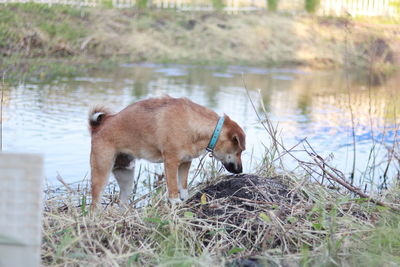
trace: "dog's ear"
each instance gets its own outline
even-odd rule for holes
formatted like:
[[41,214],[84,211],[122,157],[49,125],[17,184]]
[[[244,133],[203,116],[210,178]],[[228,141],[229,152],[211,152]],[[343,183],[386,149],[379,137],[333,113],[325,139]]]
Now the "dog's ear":
[[232,142],[233,140],[234,144],[237,144],[242,151],[245,150],[245,141],[243,136],[238,134],[234,134],[232,138]]

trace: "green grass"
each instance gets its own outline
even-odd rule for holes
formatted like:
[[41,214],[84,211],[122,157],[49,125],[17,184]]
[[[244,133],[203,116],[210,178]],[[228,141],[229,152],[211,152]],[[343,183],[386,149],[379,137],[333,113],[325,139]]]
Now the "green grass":
[[305,10],[310,13],[315,13],[317,10],[320,3],[320,0],[305,0]]
[[111,0],[102,0],[101,2],[101,6],[106,9],[112,9],[113,7],[113,1]]
[[278,7],[278,4],[279,0],[267,0],[267,4],[269,12],[270,11],[277,11]]
[[41,30],[45,34],[49,35],[50,38],[75,43],[81,38],[88,34],[84,22],[87,14],[84,9],[69,6],[57,5],[52,6],[33,3],[27,3],[25,4],[9,4],[6,6],[2,5],[0,8],[0,46],[5,46],[11,43],[14,47],[24,36],[24,34],[35,31],[37,29]]
[[[76,41],[86,35],[87,33],[86,29],[84,25],[83,20],[85,18],[85,14],[83,10],[75,7],[58,5],[52,7],[45,5],[35,4],[32,3],[24,5],[19,5],[20,10],[27,14],[35,13],[35,16],[39,16],[35,22],[36,26],[42,30],[47,33],[53,38],[57,38],[71,42]],[[80,20],[83,23],[79,23]]]
[[[126,210],[118,208],[114,201],[117,197],[112,185],[106,191],[105,201],[108,206],[94,216],[86,211],[88,189],[82,184],[79,191],[49,193],[45,206],[43,229],[42,259],[45,266],[74,264],[79,265],[95,264],[133,266],[143,265],[150,266],[238,266],[240,260],[253,258],[264,265],[283,266],[397,266],[400,262],[400,215],[385,208],[377,206],[353,196],[343,191],[332,190],[292,173],[284,178],[297,192],[300,201],[291,208],[292,215],[282,216],[278,214],[284,211],[285,203],[273,205],[268,208],[263,204],[249,213],[250,217],[236,225],[229,219],[235,216],[242,219],[246,211],[238,206],[237,211],[229,198],[221,202],[211,202],[212,198],[207,198],[207,203],[223,204],[230,212],[205,219],[200,216],[202,208],[195,202],[172,208],[165,200],[165,185],[158,188],[148,188],[153,192],[147,196],[147,205]],[[201,180],[206,179],[205,184],[215,184],[218,179],[216,162],[212,161],[200,173]],[[271,170],[260,168],[260,175],[272,176]],[[386,202],[400,193],[394,189],[387,196]],[[261,206],[265,211],[256,216]],[[251,235],[254,239],[245,242]]]
[[0,7],[0,47],[6,47],[11,43],[15,43],[17,40],[18,35],[16,33],[13,29],[13,27],[17,27],[20,25],[16,24],[17,16],[11,9]]
[[3,70],[5,73],[5,79],[8,83],[12,84],[24,81],[47,82],[60,77],[70,77],[78,75],[84,75],[95,69],[100,69],[105,70],[115,68],[119,62],[119,61],[107,58],[94,60],[90,62],[86,60],[82,62],[80,58],[75,58],[73,57],[68,59],[52,58],[47,58],[43,59],[37,58],[28,59],[24,58],[19,55],[16,55],[4,58],[2,62]]
[[[373,267],[388,266],[398,266],[400,263],[400,242],[399,238],[400,232],[400,215],[386,211],[382,211],[374,214],[376,222],[369,227],[360,228],[359,231],[351,235],[343,235],[339,238],[332,238],[333,235],[327,236],[326,240],[318,250],[314,252],[306,247],[302,249],[300,262],[302,266],[369,266]],[[331,233],[335,235],[337,230],[332,226]],[[332,220],[341,220],[336,215]]]
[[64,22],[66,21],[62,22],[55,23],[51,21],[42,21],[38,26],[40,27],[39,28],[46,32],[53,38],[60,38],[64,40],[71,41],[75,41],[80,38],[81,38],[86,35],[86,31],[85,28],[77,26],[78,27],[71,27],[70,23]]
[[[368,208],[357,211],[372,216],[374,220],[367,220],[365,224],[358,224],[352,220],[350,214],[343,215],[339,202],[348,203],[349,199],[345,198],[336,201],[337,206],[326,207],[333,202],[326,201],[315,206],[303,222],[288,218],[287,222],[277,222],[268,215],[263,220],[270,228],[258,230],[261,237],[266,230],[271,235],[275,235],[279,228],[284,227],[285,235],[293,237],[299,236],[299,242],[286,244],[298,250],[291,253],[282,253],[284,244],[277,248],[269,247],[275,243],[274,238],[265,240],[263,249],[255,249],[250,242],[244,246],[234,244],[234,237],[229,238],[229,231],[224,230],[226,226],[205,229],[207,222],[197,218],[195,213],[185,211],[186,207],[172,208],[162,200],[162,194],[157,194],[152,197],[154,205],[146,207],[124,211],[110,205],[101,213],[93,217],[74,206],[71,196],[62,195],[47,201],[44,224],[44,239],[42,247],[42,258],[44,266],[58,264],[64,265],[75,264],[115,264],[127,266],[145,265],[150,266],[223,266],[227,263],[232,263],[241,258],[256,257],[258,262],[273,263],[277,266],[283,266],[289,262],[296,265],[307,266],[397,266],[400,262],[400,215],[387,211]],[[300,225],[312,225],[307,234],[290,230]],[[221,241],[209,245],[202,243],[213,236]],[[302,237],[316,235],[311,244],[309,241],[300,242]],[[245,223],[252,224],[252,220]]]
[[[370,62],[367,57],[373,48],[368,40],[384,39],[393,54],[399,41],[393,34],[393,28],[389,25],[368,26],[368,32],[362,24],[351,27],[351,34],[346,33],[345,24],[346,20],[336,18],[315,20],[314,16],[304,16],[300,18],[273,13],[250,13],[230,15],[220,12],[203,13],[197,12],[189,13],[170,10],[134,9],[86,8],[58,5],[51,6],[33,3],[0,5],[0,51],[4,56],[0,64],[2,69],[8,69],[9,62],[17,63],[10,69],[23,73],[31,68],[17,68],[31,59],[49,59],[49,65],[46,69],[52,68],[53,57],[64,60],[66,64],[78,58],[80,63],[96,61],[106,58],[118,61],[130,60],[136,62],[150,61],[158,63],[175,63],[209,65],[243,65],[267,67],[280,67],[297,66],[309,68],[336,68],[344,65],[344,58],[353,66],[364,68],[370,67]],[[395,67],[396,62],[385,62],[382,57],[371,61],[377,70]],[[66,67],[60,67],[60,73],[74,73]],[[347,37],[348,56],[344,56],[344,48],[346,44]],[[348,25],[361,23],[356,19]],[[237,36],[247,36],[238,39]],[[15,62],[18,57],[21,62]]]
[[66,5],[52,5],[52,6],[45,4],[41,4],[29,2],[28,3],[22,4],[14,4],[10,5],[11,9],[19,9],[23,12],[28,13],[34,13],[43,17],[43,18],[50,19],[57,19],[60,14],[65,15],[72,17],[80,17],[82,13],[82,8]]
[[365,234],[356,235],[352,237],[352,243],[349,249],[352,254],[347,261],[354,266],[398,266],[400,262],[400,215],[387,212],[380,213],[376,228]]
[[148,4],[148,0],[138,0],[137,3],[137,7],[141,9],[147,8]]
[[212,5],[214,9],[218,11],[219,10],[223,10],[223,9],[225,6],[223,1],[221,0],[212,0]]

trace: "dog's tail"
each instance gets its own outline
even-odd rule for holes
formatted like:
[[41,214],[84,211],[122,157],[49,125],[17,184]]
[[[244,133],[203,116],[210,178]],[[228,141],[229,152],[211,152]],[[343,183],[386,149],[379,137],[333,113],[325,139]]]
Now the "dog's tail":
[[106,117],[110,116],[110,112],[107,108],[103,107],[94,107],[89,113],[89,130],[92,136],[96,131],[97,131]]

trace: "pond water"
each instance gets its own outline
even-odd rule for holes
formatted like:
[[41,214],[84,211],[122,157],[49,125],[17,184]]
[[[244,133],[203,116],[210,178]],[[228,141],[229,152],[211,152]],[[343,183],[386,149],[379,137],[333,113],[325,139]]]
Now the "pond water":
[[[245,172],[252,172],[264,156],[265,148],[270,146],[270,138],[260,123],[250,101],[243,84],[244,79],[257,110],[264,117],[261,103],[263,103],[270,119],[278,127],[278,136],[288,149],[305,137],[321,156],[329,158],[332,165],[349,175],[353,166],[353,128],[356,142],[356,177],[364,179],[374,179],[377,184],[386,167],[388,147],[392,147],[399,133],[396,120],[400,109],[400,100],[398,86],[400,82],[400,75],[396,74],[386,77],[372,77],[358,72],[346,73],[339,71],[322,72],[318,71],[302,71],[294,69],[270,69],[235,66],[223,67],[201,67],[181,65],[127,64],[110,71],[95,71],[87,76],[65,77],[46,82],[23,82],[5,89],[3,104],[3,150],[10,152],[30,152],[43,154],[45,159],[45,176],[49,182],[55,183],[58,174],[67,182],[79,181],[89,175],[89,162],[90,140],[87,124],[87,117],[90,107],[96,104],[104,104],[116,112],[135,101],[165,93],[175,97],[183,96],[208,107],[220,114],[226,113],[243,127],[247,135],[247,149],[243,156]],[[285,157],[284,162],[288,170],[296,169],[297,164],[289,157]],[[397,171],[398,165],[392,164],[388,171],[393,176]],[[373,170],[366,167],[372,163],[377,166]],[[298,152],[300,158],[307,157],[304,153]]]

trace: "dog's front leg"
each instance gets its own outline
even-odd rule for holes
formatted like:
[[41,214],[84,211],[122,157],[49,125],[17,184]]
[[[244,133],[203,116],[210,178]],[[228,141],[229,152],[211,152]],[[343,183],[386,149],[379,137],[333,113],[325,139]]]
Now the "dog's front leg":
[[168,193],[168,197],[169,201],[173,204],[182,202],[179,197],[178,186],[178,181],[177,177],[179,164],[180,164],[179,160],[177,160],[173,158],[169,159],[167,158],[164,163],[167,185]]
[[184,162],[180,164],[178,171],[178,186],[181,200],[186,200],[188,197],[187,181],[190,167],[191,165],[191,161],[187,162]]

